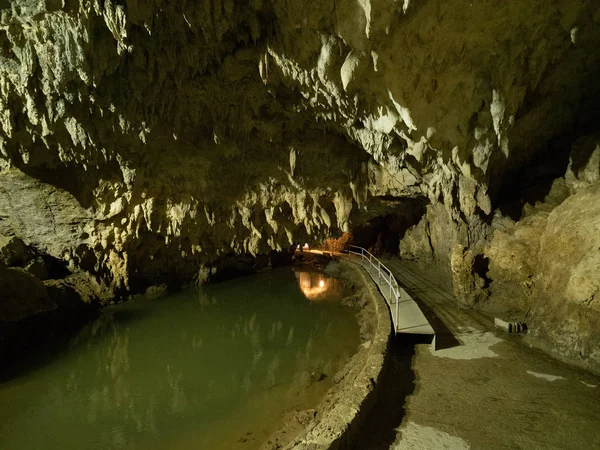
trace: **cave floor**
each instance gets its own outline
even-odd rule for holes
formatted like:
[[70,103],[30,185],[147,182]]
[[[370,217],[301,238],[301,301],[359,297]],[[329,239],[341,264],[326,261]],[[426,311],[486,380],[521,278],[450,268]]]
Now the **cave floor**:
[[495,329],[492,319],[472,310],[458,308],[448,288],[436,283],[430,273],[426,274],[416,265],[397,259],[381,260],[393,271],[398,279],[421,305],[438,334],[437,350],[433,351],[428,343],[420,343],[410,336],[397,336],[391,350],[391,371],[382,379],[383,387],[375,413],[363,426],[356,449],[428,449],[600,449],[600,377],[563,363],[525,345],[519,336],[506,334]]

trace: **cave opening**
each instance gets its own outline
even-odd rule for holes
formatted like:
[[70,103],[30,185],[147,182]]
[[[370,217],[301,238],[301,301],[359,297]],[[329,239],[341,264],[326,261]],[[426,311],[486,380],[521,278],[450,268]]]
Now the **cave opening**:
[[366,224],[353,227],[351,231],[352,237],[350,244],[359,246],[368,250],[376,256],[380,256],[384,254],[393,255],[398,255],[400,242],[408,230],[419,223],[423,218],[426,212],[427,201],[421,198],[396,200],[398,199],[383,198],[378,200],[386,205],[386,209],[381,214],[371,218]]
[[[523,217],[523,207],[527,204],[535,206],[537,202],[544,202],[551,192],[554,182],[565,176],[567,169],[572,161],[572,170],[576,173],[578,169],[587,163],[595,147],[593,144],[582,149],[577,148],[578,141],[587,136],[595,136],[597,132],[597,117],[600,117],[600,70],[591,67],[588,71],[586,83],[587,91],[576,107],[578,113],[564,121],[566,125],[553,131],[548,139],[530,144],[531,148],[523,152],[525,156],[516,157],[517,162],[509,166],[497,181],[492,181],[492,204],[504,215],[516,221]],[[528,107],[524,106],[522,110],[527,111]],[[568,108],[576,108],[571,104]]]
[[548,152],[539,152],[526,164],[510,170],[504,175],[501,183],[502,189],[496,194],[492,200],[502,214],[517,222],[522,218],[524,205],[528,204],[535,206],[537,202],[544,202],[550,192],[555,181],[564,176],[568,166],[574,136],[570,135],[561,138],[552,140],[547,144]]

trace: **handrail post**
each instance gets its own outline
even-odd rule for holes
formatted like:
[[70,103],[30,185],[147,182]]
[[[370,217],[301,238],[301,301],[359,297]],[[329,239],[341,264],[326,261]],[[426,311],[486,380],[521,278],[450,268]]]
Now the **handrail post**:
[[[393,276],[391,271],[376,257],[363,247],[357,246],[348,246],[348,252],[361,257],[361,264],[367,271],[375,281],[373,270],[378,273],[378,283],[382,294],[389,308],[391,314],[391,318],[394,326],[394,333],[396,333],[399,319],[399,312],[400,293],[398,283]],[[385,286],[383,282],[388,284],[388,296],[386,299],[384,292]],[[392,303],[397,302],[394,309]],[[364,260],[368,260],[368,265]],[[357,252],[360,248],[360,253]]]
[[396,319],[395,323],[398,323],[399,317],[399,289],[396,289]]

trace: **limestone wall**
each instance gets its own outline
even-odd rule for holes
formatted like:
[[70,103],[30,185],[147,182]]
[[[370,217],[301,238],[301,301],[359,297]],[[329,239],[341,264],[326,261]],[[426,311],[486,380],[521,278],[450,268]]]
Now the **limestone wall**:
[[[526,298],[543,298],[548,288],[528,281],[525,252],[556,257],[547,245],[558,232],[551,224],[563,217],[558,209],[543,236],[523,243],[520,236],[541,228],[542,218],[510,217],[501,209],[509,191],[554,160],[559,167],[574,140],[595,130],[600,96],[600,5],[593,0],[521,1],[403,0],[214,0],[201,2],[117,0],[0,0],[0,236],[18,236],[29,246],[62,262],[71,272],[85,271],[103,290],[124,296],[153,284],[209,278],[223,258],[239,255],[258,255],[339,234],[397,209],[399,197],[424,198],[430,205],[421,223],[407,234],[399,249],[405,257],[435,257],[463,279],[457,290],[462,302],[475,305],[492,281],[514,287],[526,282]],[[573,190],[594,181],[594,160],[576,157],[565,180]],[[566,281],[560,295],[591,298]],[[496,278],[474,265],[485,255],[498,254],[487,262]],[[525,273],[502,261],[508,248]],[[591,273],[577,260],[565,259],[579,275]],[[531,279],[555,272],[538,264]]]

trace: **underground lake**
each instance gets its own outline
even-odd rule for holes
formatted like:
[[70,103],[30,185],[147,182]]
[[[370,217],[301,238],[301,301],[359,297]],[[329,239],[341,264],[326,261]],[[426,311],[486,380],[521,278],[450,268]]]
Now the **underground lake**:
[[105,309],[99,318],[89,324],[61,348],[46,348],[43,353],[29,359],[24,370],[0,383],[0,441],[4,450],[23,449],[214,449],[257,448],[279,427],[290,412],[316,407],[332,384],[335,373],[350,359],[359,346],[359,331],[354,310],[341,301],[348,291],[341,281],[321,273],[297,272],[288,267],[153,298],[140,298]]

